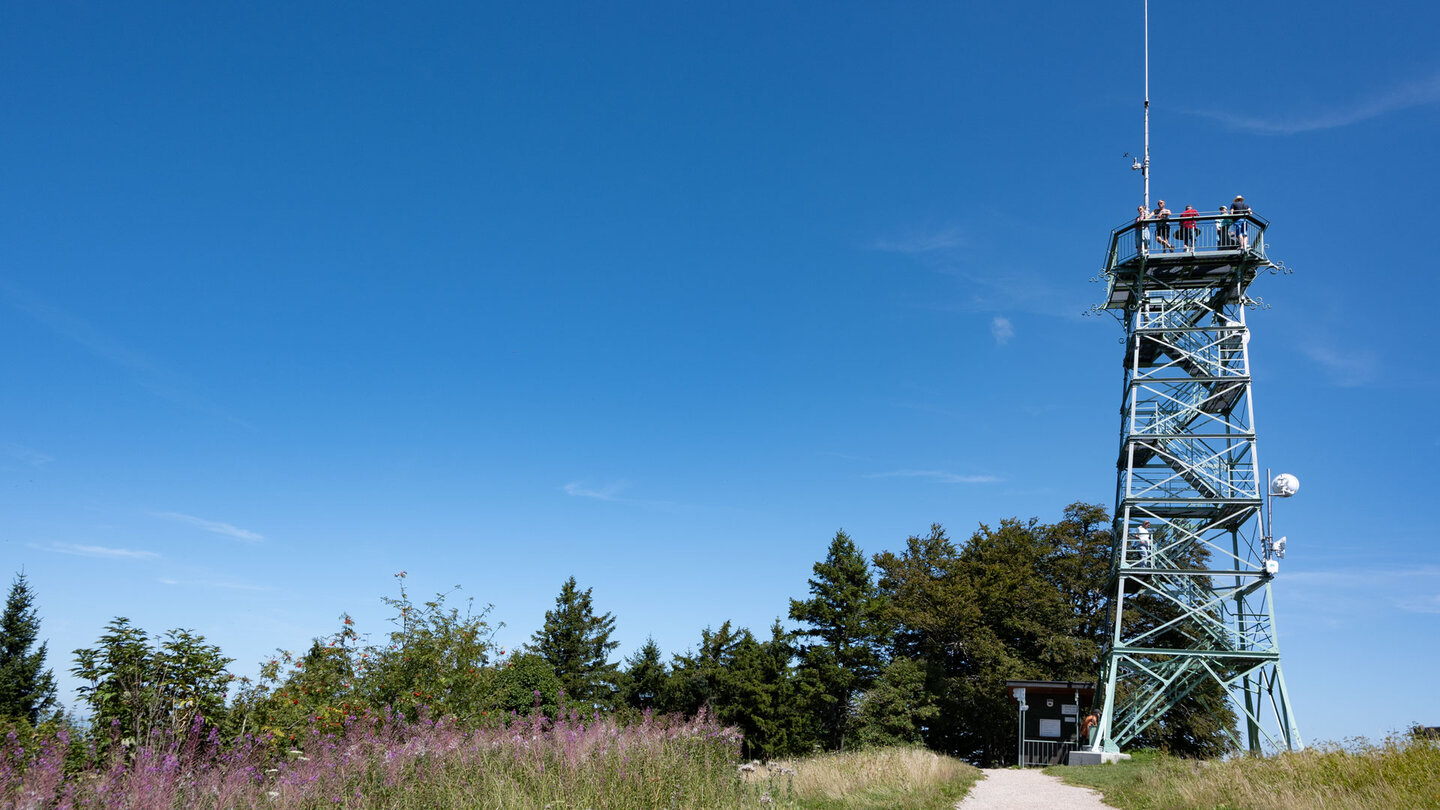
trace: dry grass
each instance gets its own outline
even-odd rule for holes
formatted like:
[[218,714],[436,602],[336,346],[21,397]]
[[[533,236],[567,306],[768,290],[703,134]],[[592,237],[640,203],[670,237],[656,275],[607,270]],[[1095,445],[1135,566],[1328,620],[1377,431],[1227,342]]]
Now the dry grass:
[[951,808],[980,776],[979,770],[965,763],[919,748],[898,747],[819,755],[802,759],[774,762],[746,775],[749,781],[770,783],[777,798],[789,799],[794,807],[830,810],[891,807],[920,808]]
[[1392,738],[1376,745],[1362,740],[1345,745],[1324,745],[1301,752],[1260,758],[1238,757],[1222,762],[1200,762],[1144,753],[1131,762],[1109,766],[1046,769],[1070,782],[1102,790],[1106,802],[1128,810],[1181,808],[1279,810],[1307,810],[1314,808],[1345,810],[1394,810],[1400,808],[1440,808],[1440,747],[1432,741]]

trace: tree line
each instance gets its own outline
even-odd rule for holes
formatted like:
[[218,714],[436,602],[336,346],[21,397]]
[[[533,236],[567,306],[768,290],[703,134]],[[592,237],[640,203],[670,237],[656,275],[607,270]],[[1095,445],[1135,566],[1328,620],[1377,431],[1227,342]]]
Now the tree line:
[[[568,578],[529,643],[514,651],[497,646],[488,606],[456,605],[454,591],[417,602],[398,573],[399,595],[383,599],[392,611],[390,630],[374,640],[361,636],[348,615],[302,653],[276,652],[253,678],[230,675],[231,659],[191,629],[151,636],[122,617],[112,620],[93,646],[73,651],[84,723],[60,715],[31,592],[23,575],[16,578],[0,622],[0,718],[13,725],[70,723],[86,733],[99,750],[144,740],[153,732],[209,723],[223,737],[265,734],[286,745],[368,715],[449,716],[477,725],[506,723],[510,717],[567,710],[612,713],[624,721],[652,713],[710,716],[743,731],[745,756],[759,759],[875,745],[916,743],[981,764],[1003,762],[1013,754],[1016,708],[1003,686],[1006,679],[1093,681],[1098,675],[1109,619],[1112,538],[1105,508],[1076,502],[1054,523],[1015,519],[980,527],[958,543],[938,524],[894,550],[867,556],[843,530],[835,533],[802,598],[790,599],[787,612],[760,635],[726,620],[701,630],[694,648],[667,655],[651,638],[625,660],[615,660],[615,617],[595,607],[591,590]],[[1234,717],[1222,694],[1199,693],[1188,698],[1141,743],[1207,757],[1229,750]],[[1165,607],[1155,604],[1150,620],[1165,622]]]

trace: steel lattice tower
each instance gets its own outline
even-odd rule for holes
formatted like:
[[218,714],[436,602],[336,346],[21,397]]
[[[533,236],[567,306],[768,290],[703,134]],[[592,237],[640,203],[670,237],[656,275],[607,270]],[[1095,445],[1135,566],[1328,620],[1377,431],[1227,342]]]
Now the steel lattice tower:
[[1105,270],[1109,287],[1105,307],[1124,320],[1125,346],[1121,435],[1114,520],[1112,629],[1103,665],[1104,703],[1093,751],[1118,752],[1189,695],[1229,695],[1244,732],[1238,743],[1252,751],[1299,749],[1302,745],[1282,675],[1271,584],[1279,565],[1267,526],[1265,481],[1257,462],[1246,318],[1248,286],[1260,272],[1281,269],[1265,256],[1265,219],[1248,214],[1195,216],[1193,230],[1174,229],[1171,252],[1135,224],[1113,231]]

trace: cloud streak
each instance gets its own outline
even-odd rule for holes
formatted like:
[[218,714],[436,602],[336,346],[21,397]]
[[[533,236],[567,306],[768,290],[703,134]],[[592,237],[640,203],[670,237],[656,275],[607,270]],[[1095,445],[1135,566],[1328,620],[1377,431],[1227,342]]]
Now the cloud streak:
[[1324,346],[1310,345],[1301,348],[1307,356],[1325,369],[1334,385],[1341,387],[1360,387],[1371,383],[1378,377],[1380,366],[1379,355],[1373,351],[1361,349],[1345,351],[1334,350]]
[[1069,319],[1080,317],[1074,290],[1053,284],[1053,277],[1025,269],[991,267],[980,273],[966,268],[954,260],[933,265],[930,269],[965,283],[964,297],[942,302],[925,301],[918,305],[927,309],[954,312],[1016,311]]
[[1440,614],[1440,593],[1394,600],[1395,606],[1401,610],[1407,612],[1427,614]]
[[193,392],[194,385],[164,368],[146,356],[97,329],[81,318],[8,284],[0,283],[0,297],[15,309],[28,315],[55,334],[80,346],[92,354],[130,372],[137,383],[157,396],[182,406],[223,419],[250,431],[257,431],[254,426],[216,406],[202,395]]
[[610,502],[616,502],[622,500],[617,496],[628,486],[628,482],[622,480],[598,487],[593,487],[586,482],[580,481],[575,481],[565,484],[562,488],[565,493],[573,497],[581,497]]
[[175,512],[150,512],[151,516],[165,520],[195,527],[205,531],[231,537],[248,542],[258,542],[264,539],[263,535],[225,523]]
[[1289,135],[1342,127],[1379,117],[1397,111],[1440,103],[1440,70],[1432,75],[1408,82],[1368,96],[1350,104],[1306,114],[1277,117],[1253,116],[1213,110],[1187,110],[1190,114],[1215,120],[1232,129],[1270,135]]
[[183,587],[213,588],[248,591],[267,591],[274,589],[270,587],[243,583],[216,581],[186,580],[179,580],[163,578],[158,581],[163,585]]
[[150,559],[159,558],[159,554],[148,551],[55,542],[48,546],[30,545],[39,550],[76,556],[115,559]]
[[1000,477],[986,474],[976,475],[963,475],[941,470],[925,470],[904,469],[878,473],[868,474],[863,477],[872,479],[887,478],[914,478],[926,480],[936,483],[951,484],[975,484],[994,483],[1002,481]]
[[54,458],[46,454],[21,445],[10,443],[2,443],[0,449],[7,455],[30,466],[39,467],[54,461]]
[[1397,579],[1440,578],[1440,567],[1428,565],[1411,568],[1387,568],[1328,570],[1287,573],[1285,577],[1286,581],[1320,585],[1328,587],[1353,587],[1383,584]]
[[1299,572],[1282,575],[1286,583],[1293,583],[1329,609],[1348,604],[1387,604],[1400,612],[1422,614],[1440,614],[1440,566],[1421,565],[1413,567],[1332,570]]
[[961,246],[965,241],[963,232],[959,227],[950,226],[939,230],[919,230],[908,233],[898,238],[877,240],[869,246],[873,250],[911,255],[927,253]]

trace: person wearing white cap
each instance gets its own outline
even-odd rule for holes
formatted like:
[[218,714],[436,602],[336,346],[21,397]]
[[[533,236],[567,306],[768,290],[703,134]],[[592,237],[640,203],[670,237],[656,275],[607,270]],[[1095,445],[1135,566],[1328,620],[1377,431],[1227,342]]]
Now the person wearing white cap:
[[1237,195],[1229,208],[1231,213],[1240,215],[1234,221],[1235,236],[1242,250],[1248,249],[1248,236],[1247,221],[1243,218],[1250,213],[1250,208],[1241,195]]

